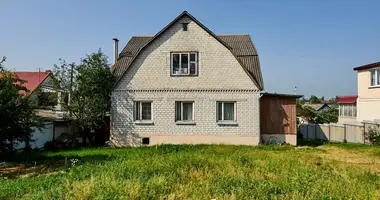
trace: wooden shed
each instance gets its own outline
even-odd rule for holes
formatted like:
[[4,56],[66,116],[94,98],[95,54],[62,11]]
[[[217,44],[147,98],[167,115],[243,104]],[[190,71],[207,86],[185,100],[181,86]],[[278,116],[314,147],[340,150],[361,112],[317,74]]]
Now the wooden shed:
[[262,96],[260,100],[260,132],[263,142],[269,142],[276,141],[282,143],[287,143],[291,144],[296,145],[297,126],[296,121],[296,99],[301,98],[303,95],[282,94],[272,93],[262,93]]

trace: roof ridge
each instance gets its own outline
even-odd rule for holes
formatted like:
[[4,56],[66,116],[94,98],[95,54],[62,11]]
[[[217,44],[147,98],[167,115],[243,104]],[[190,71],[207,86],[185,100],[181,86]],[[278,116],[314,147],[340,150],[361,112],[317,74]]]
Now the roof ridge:
[[134,37],[145,37],[143,38],[148,37],[154,37],[154,35],[143,35],[139,36],[131,36]]
[[215,34],[218,36],[249,36],[249,34]]

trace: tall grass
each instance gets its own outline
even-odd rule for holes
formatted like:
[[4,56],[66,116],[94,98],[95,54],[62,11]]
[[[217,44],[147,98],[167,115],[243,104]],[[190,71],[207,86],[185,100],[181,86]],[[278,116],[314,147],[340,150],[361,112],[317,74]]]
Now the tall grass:
[[[33,177],[4,179],[0,177],[0,199],[215,199],[343,199],[380,199],[380,177],[355,165],[328,160],[319,157],[316,151],[324,151],[314,148],[296,148],[288,146],[260,146],[256,147],[215,145],[184,145],[180,146],[170,145],[119,149],[88,149],[58,152],[54,153],[44,153],[36,157],[38,161],[46,160],[63,164],[66,156],[69,160],[68,169],[51,174],[43,174]],[[69,161],[73,158],[81,161],[73,166]]]

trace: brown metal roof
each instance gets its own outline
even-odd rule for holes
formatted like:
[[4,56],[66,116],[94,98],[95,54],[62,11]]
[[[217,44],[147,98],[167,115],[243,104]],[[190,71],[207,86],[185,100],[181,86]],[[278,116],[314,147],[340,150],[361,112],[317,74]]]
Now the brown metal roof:
[[359,70],[372,69],[370,68],[380,67],[380,62],[376,62],[374,63],[373,63],[357,67],[356,67],[353,69],[357,71]]
[[277,97],[292,98],[299,98],[303,97],[303,95],[289,94],[272,93],[265,92],[264,93],[260,93],[264,96],[268,96]]
[[198,24],[230,50],[245,70],[251,77],[259,89],[264,89],[264,85],[257,51],[249,35],[216,35],[214,34],[193,17],[185,11],[162,30],[154,36],[136,36],[132,37],[119,55],[119,59],[113,67],[115,77],[118,83],[119,80],[127,70],[142,49],[146,46],[157,37],[165,30],[173,24],[180,18],[185,15],[189,16],[192,20]]

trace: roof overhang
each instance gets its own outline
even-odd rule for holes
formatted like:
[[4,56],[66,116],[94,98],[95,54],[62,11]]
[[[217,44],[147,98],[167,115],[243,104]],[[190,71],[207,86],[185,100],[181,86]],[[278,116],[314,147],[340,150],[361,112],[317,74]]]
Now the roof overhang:
[[355,70],[356,71],[369,69],[373,68],[380,67],[380,62],[376,62],[374,63],[368,64],[356,67],[352,70]]
[[337,101],[338,104],[352,104],[357,102],[357,100],[358,96],[340,96]]
[[263,97],[264,96],[278,97],[289,98],[296,98],[296,99],[304,97],[302,96],[304,95],[290,94],[286,94],[276,93],[272,93],[264,92],[266,93],[261,93]]

